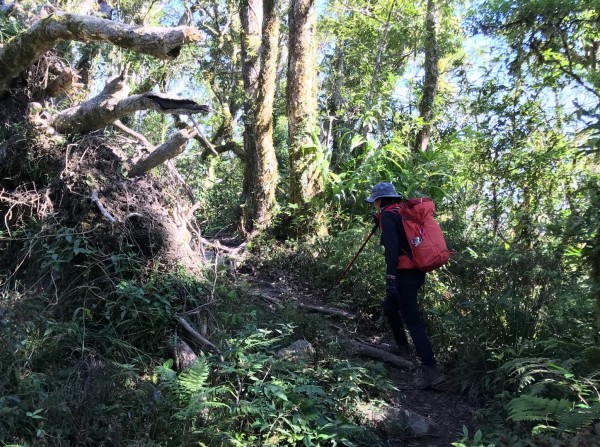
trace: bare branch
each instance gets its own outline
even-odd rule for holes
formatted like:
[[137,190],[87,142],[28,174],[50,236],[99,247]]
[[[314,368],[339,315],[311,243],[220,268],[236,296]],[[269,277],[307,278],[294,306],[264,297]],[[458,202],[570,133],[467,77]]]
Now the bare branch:
[[47,18],[37,21],[30,29],[19,35],[0,50],[0,95],[5,92],[11,80],[15,78],[23,71],[43,55],[47,51],[53,48],[60,42],[66,40],[72,40],[84,42],[95,41],[105,41],[118,46],[153,56],[160,59],[175,59],[179,55],[183,45],[201,40],[201,34],[197,29],[185,26],[172,28],[133,26],[95,17],[55,12]]
[[150,142],[145,136],[131,129],[123,124],[120,120],[116,120],[112,125],[116,127],[125,133],[137,139],[150,151],[154,150],[154,146]]
[[53,116],[49,124],[57,131],[61,133],[85,133],[108,126],[123,117],[140,110],[153,110],[162,113],[190,115],[196,113],[208,113],[208,106],[198,104],[193,101],[151,92],[136,95],[128,96],[130,90],[125,83],[125,76],[123,74],[108,82],[103,91],[95,97],[81,104],[63,111]]
[[195,339],[203,345],[206,346],[218,355],[220,356],[221,360],[223,359],[222,355],[219,349],[211,342],[195,330],[188,321],[183,318],[180,315],[177,319],[187,332]]
[[190,115],[190,118],[192,122],[197,133],[197,136],[201,138],[206,147],[214,154],[212,155],[218,156],[219,154],[215,149],[214,145],[210,142],[202,132],[198,124],[192,115]]
[[223,252],[227,253],[227,258],[239,259],[243,257],[239,255],[240,251],[244,250],[246,246],[246,243],[243,243],[238,246],[233,248],[222,245],[218,240],[216,242],[212,242],[204,238],[200,241],[205,245],[215,249],[218,252]]
[[188,141],[188,140],[196,135],[196,130],[181,130],[176,133],[166,142],[158,147],[151,153],[147,157],[140,160],[134,165],[128,173],[127,176],[131,178],[142,174],[166,161],[171,159],[183,152]]
[[[214,142],[217,138],[213,137],[213,141],[209,140],[201,131],[193,138],[200,143],[200,145],[206,149],[202,155],[204,157],[213,154],[219,155],[220,154],[231,151],[238,157],[244,161],[245,153],[242,144],[233,140],[226,141],[220,144],[214,144]],[[174,116],[175,124],[178,129],[183,129],[188,127],[188,125],[178,117]],[[215,134],[219,136],[219,129]]]

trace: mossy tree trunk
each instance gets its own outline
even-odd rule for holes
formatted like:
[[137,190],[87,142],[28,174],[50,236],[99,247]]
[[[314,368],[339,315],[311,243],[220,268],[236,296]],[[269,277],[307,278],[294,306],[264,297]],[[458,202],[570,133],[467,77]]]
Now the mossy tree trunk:
[[242,0],[240,7],[240,16],[242,27],[241,44],[242,66],[242,73],[245,96],[243,105],[244,113],[243,119],[244,123],[243,140],[245,160],[241,217],[241,228],[244,233],[251,230],[253,215],[253,210],[248,208],[254,185],[257,160],[256,143],[254,132],[254,116],[253,109],[256,99],[257,81],[260,68],[260,59],[259,55],[262,35],[263,5],[261,0]]
[[317,122],[317,89],[315,36],[316,24],[315,0],[291,0],[289,11],[289,53],[287,79],[287,106],[289,149],[291,170],[290,183],[290,198],[293,203],[301,205],[305,203],[323,190],[323,179],[317,161],[317,151],[314,147],[311,135],[315,130]]
[[241,228],[246,233],[267,228],[271,225],[275,203],[275,190],[278,178],[277,162],[273,142],[273,112],[279,31],[279,19],[275,0],[258,1],[254,0],[244,0],[240,12],[243,30],[242,43],[243,73],[245,92],[245,126],[244,130],[245,164],[243,195],[244,202],[242,211]]
[[344,154],[343,137],[345,124],[343,108],[342,81],[344,74],[344,42],[337,42],[335,52],[335,67],[333,85],[333,91],[329,103],[330,125],[331,153],[331,168],[336,171],[343,162],[345,158]]
[[432,124],[434,105],[438,86],[439,72],[439,50],[437,40],[437,31],[439,19],[437,0],[427,0],[427,10],[425,22],[425,56],[424,67],[425,73],[421,100],[419,104],[419,113],[422,120],[423,124],[416,137],[414,147],[416,151],[423,151],[427,149],[432,131]]

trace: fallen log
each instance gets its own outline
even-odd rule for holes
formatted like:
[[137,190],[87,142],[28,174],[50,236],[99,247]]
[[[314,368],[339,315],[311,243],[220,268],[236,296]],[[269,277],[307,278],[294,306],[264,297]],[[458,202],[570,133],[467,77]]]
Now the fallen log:
[[329,307],[307,304],[300,302],[295,301],[294,304],[296,304],[299,308],[314,312],[316,312],[338,317],[341,317],[349,319],[356,319],[356,315],[355,315],[350,312],[337,308]]
[[257,295],[260,298],[272,304],[279,306],[283,306],[283,302],[279,299],[262,293]]
[[353,349],[356,354],[362,355],[384,361],[384,362],[401,369],[406,369],[411,370],[415,368],[415,364],[412,362],[403,358],[390,353],[386,351],[364,343],[354,339],[351,339],[350,343]]
[[330,307],[303,303],[297,300],[285,301],[275,297],[268,295],[261,291],[258,291],[255,295],[273,304],[280,305],[284,305],[288,303],[297,307],[305,310],[348,319],[356,319],[357,317],[352,313],[342,309]]

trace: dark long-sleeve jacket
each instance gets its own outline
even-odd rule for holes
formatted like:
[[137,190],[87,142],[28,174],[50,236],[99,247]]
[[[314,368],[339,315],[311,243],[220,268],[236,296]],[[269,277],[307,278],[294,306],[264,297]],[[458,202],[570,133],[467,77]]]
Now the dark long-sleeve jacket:
[[381,245],[383,245],[385,251],[386,275],[395,275],[398,269],[399,256],[405,256],[411,252],[402,221],[399,215],[384,208],[380,213],[379,223],[381,234]]

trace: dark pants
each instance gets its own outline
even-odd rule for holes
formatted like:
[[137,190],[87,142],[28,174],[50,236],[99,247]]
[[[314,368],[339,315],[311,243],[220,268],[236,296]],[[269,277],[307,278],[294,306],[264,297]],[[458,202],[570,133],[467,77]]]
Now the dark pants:
[[398,345],[407,345],[408,342],[405,331],[405,324],[411,336],[417,355],[424,365],[432,366],[436,363],[431,344],[427,335],[424,323],[417,300],[418,291],[424,283],[425,279],[425,273],[417,270],[412,269],[410,270],[398,270],[396,274],[396,285],[398,296],[394,299],[387,296],[383,304],[383,310],[394,336],[395,340]]

